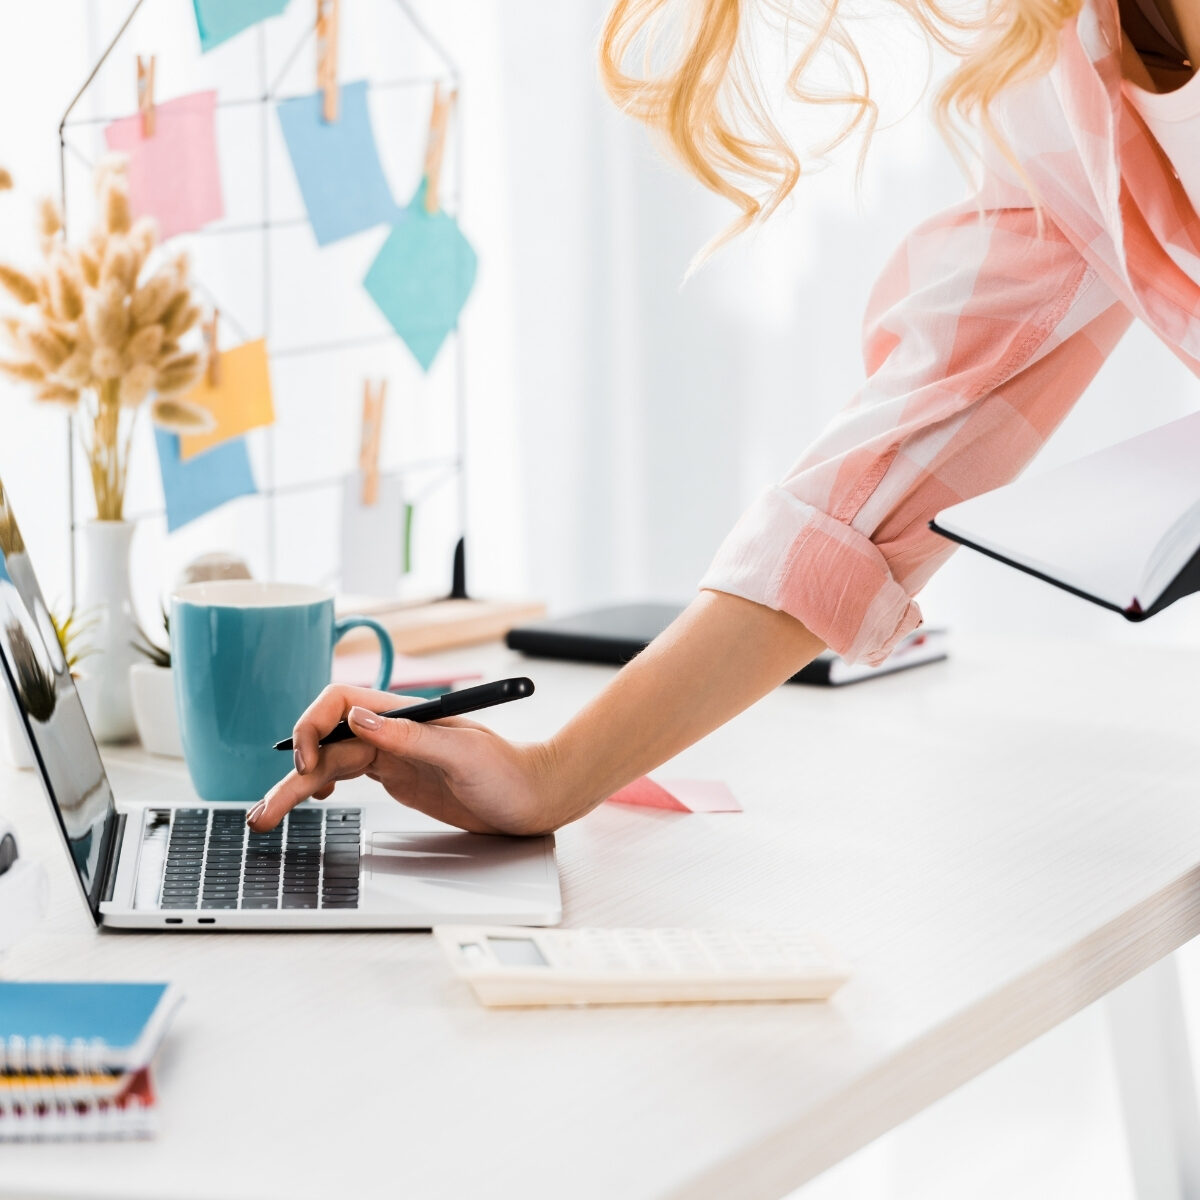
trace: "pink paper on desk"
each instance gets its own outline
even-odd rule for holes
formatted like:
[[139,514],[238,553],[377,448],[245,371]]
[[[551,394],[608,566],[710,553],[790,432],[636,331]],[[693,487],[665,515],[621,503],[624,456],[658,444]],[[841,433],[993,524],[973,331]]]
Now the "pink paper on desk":
[[[466,681],[478,680],[483,678],[478,671],[450,665],[431,658],[396,654],[389,690],[401,692],[406,688],[429,688],[454,685]],[[372,687],[379,671],[379,657],[377,653],[347,653],[334,655],[332,678],[335,683],[365,687]]]
[[657,782],[647,777],[641,777],[609,797],[609,802],[681,812],[709,813],[742,811],[741,806],[726,784],[720,781],[675,779]]
[[224,216],[215,134],[216,92],[210,90],[159,103],[155,107],[155,133],[146,139],[142,135],[140,114],[120,119],[105,127],[105,138],[109,149],[129,155],[130,204],[135,216],[149,215],[158,222],[161,240],[199,228]]

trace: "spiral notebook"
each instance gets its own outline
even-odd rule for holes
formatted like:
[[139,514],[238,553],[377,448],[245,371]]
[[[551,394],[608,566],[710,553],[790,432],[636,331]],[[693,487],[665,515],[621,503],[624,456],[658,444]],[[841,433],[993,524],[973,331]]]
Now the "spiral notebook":
[[43,1086],[25,1093],[15,1082],[0,1091],[0,1144],[16,1141],[85,1141],[152,1137],[156,1130],[155,1097],[148,1069],[143,1069],[121,1078],[120,1091],[114,1095],[88,1096],[71,1089],[65,1079],[63,1094],[47,1094]]
[[153,1133],[155,1098],[148,1067],[182,998],[178,991],[167,984],[0,982],[0,1142],[19,1140],[89,1140],[148,1136]]

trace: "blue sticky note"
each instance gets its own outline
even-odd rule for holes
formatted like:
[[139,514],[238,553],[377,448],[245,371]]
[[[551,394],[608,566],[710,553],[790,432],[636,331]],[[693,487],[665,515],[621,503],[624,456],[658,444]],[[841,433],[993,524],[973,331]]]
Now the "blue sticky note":
[[424,182],[385,242],[364,278],[364,287],[425,370],[429,369],[448,334],[456,327],[460,313],[473,286],[477,268],[477,256],[453,217],[442,211],[426,212]]
[[179,436],[155,427],[155,435],[167,512],[168,532],[172,532],[193,520],[240,496],[255,494],[257,490],[244,438],[233,439],[187,461],[181,460]]
[[367,105],[367,85],[364,80],[340,86],[339,118],[329,123],[322,118],[323,97],[320,92],[279,102],[277,109],[284,137],[318,246],[324,245],[378,225],[395,222],[398,212],[379,159]]
[[202,52],[206,52],[263,19],[281,14],[290,0],[193,0],[196,21]]

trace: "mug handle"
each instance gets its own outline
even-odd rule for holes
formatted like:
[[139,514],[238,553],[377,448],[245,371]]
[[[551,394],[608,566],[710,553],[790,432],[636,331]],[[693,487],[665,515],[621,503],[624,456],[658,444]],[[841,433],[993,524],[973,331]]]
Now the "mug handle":
[[334,624],[334,644],[353,628],[364,627],[371,629],[376,635],[380,643],[381,661],[379,677],[376,684],[376,690],[388,690],[392,675],[394,662],[394,648],[390,635],[381,623],[369,617],[354,615],[336,620]]

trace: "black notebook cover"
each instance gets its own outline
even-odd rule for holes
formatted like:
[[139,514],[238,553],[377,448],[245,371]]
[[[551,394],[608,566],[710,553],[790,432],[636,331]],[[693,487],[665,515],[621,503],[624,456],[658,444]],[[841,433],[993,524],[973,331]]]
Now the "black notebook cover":
[[[623,665],[636,656],[682,612],[682,605],[644,603],[607,607],[515,628],[506,635],[506,646],[528,655],[618,665]],[[842,682],[832,675],[840,660],[831,652],[825,651],[801,670],[788,681],[829,686]],[[867,678],[946,657],[940,647],[936,654],[867,671],[862,677]],[[855,679],[845,679],[845,683],[858,681],[857,673]]]

